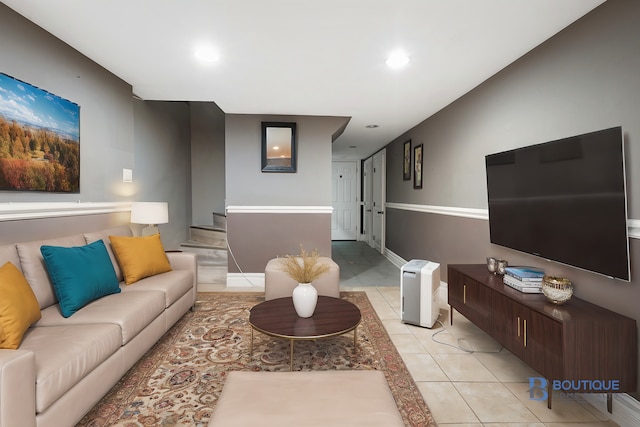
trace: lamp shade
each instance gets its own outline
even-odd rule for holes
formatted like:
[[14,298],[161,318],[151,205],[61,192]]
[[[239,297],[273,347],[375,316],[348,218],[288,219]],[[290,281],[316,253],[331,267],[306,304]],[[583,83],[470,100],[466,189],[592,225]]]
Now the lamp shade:
[[168,223],[168,202],[132,202],[131,219],[131,223],[140,224],[147,224],[154,225]]

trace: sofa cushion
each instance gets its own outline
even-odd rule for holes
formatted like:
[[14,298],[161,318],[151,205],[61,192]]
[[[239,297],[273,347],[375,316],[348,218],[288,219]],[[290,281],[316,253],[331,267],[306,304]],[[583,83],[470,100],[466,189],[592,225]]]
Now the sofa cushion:
[[22,273],[15,265],[10,262],[6,262],[0,269],[0,348],[5,349],[17,349],[21,343],[23,335],[30,325],[39,320],[41,316],[39,305],[33,291],[27,282]]
[[6,245],[0,246],[0,265],[4,265],[7,262],[11,262],[15,266],[21,271],[22,271],[20,264],[20,260],[17,251],[16,244]]
[[123,280],[123,275],[112,248],[110,239],[109,238],[110,235],[130,237],[133,236],[130,226],[122,226],[83,234],[84,237],[87,244],[92,243],[98,240],[102,240],[104,243],[115,270],[119,282]]
[[146,291],[114,294],[103,297],[88,304],[69,318],[64,318],[57,307],[53,306],[42,310],[42,318],[34,325],[38,327],[47,326],[94,324],[110,323],[118,325],[121,329],[122,345],[126,344],[161,314],[165,308],[165,296],[163,292],[157,291]]
[[173,270],[168,272],[143,279],[139,281],[133,286],[122,286],[123,293],[153,290],[163,292],[165,296],[165,307],[168,307],[178,300],[186,293],[193,290],[193,273],[189,270]]
[[35,355],[36,373],[36,412],[42,412],[80,381],[84,377],[119,349],[121,345],[120,329],[116,324],[101,324],[30,328],[24,337],[21,349],[33,351]]
[[71,247],[84,245],[85,241],[81,234],[61,238],[35,241],[16,244],[22,270],[26,279],[31,286],[39,303],[41,309],[54,305],[57,302],[52,285],[45,267],[43,257],[40,251],[42,245]]
[[62,313],[64,317],[69,317],[88,303],[104,296],[120,292],[118,281],[112,264],[105,246],[101,239],[90,244],[76,247],[65,247],[42,245],[41,250]]
[[128,286],[143,278],[166,272],[172,270],[161,242],[159,233],[151,236],[137,237],[109,236],[115,254],[119,264],[123,272],[125,282]]

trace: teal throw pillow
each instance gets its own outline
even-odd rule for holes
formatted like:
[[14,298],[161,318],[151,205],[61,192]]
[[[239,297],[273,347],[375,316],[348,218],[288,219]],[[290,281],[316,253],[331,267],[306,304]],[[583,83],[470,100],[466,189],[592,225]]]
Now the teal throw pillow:
[[121,292],[115,271],[106,248],[102,240],[98,240],[85,246],[71,247],[63,247],[42,245],[40,249],[63,316],[69,317],[90,302],[107,295]]

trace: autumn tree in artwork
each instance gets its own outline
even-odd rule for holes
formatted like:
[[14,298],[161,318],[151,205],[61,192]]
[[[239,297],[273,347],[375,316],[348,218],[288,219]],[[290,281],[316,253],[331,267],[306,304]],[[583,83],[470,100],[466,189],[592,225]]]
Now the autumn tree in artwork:
[[50,130],[37,128],[21,124],[14,121],[10,122],[0,116],[0,189],[7,190],[30,190],[60,192],[79,192],[79,142],[64,137]]

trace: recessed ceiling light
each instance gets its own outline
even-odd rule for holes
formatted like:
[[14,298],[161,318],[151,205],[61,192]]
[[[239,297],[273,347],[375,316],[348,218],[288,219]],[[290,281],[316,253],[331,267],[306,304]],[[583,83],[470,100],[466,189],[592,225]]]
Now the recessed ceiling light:
[[364,127],[372,129],[374,128],[378,128],[380,126],[375,124],[369,124],[371,125],[367,125]]
[[214,48],[207,46],[198,47],[194,52],[195,57],[200,61],[204,63],[213,63],[219,61],[219,56],[218,52]]
[[404,52],[400,51],[395,51],[390,54],[385,62],[388,67],[393,69],[397,69],[401,68],[405,66],[410,62],[410,58]]

